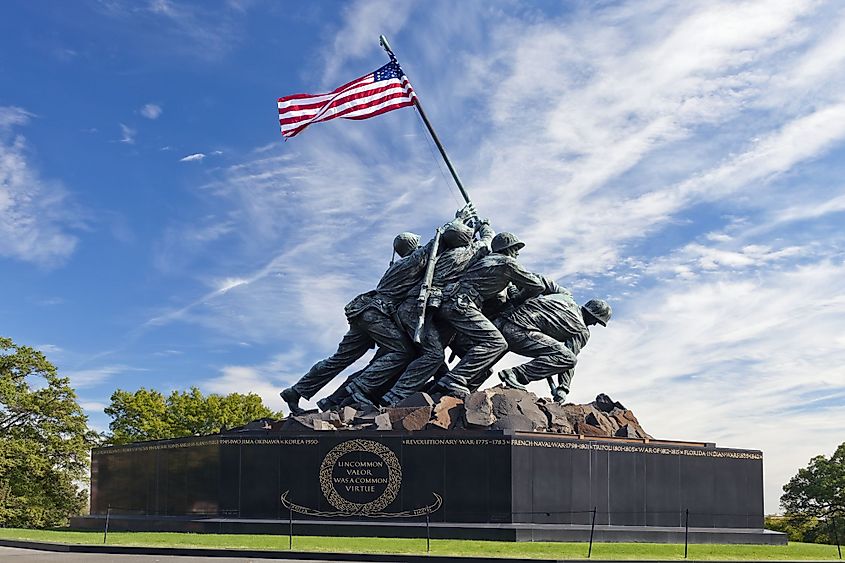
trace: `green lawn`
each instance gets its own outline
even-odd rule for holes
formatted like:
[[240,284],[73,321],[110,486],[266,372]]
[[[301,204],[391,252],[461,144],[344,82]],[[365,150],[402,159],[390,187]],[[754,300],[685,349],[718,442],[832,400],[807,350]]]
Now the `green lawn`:
[[[263,535],[164,533],[142,532],[109,532],[108,543],[114,545],[180,547],[242,548],[277,551],[288,550],[288,536]],[[431,540],[431,553],[437,555],[454,555],[535,558],[586,558],[588,547],[586,543],[552,543],[548,542],[522,543],[483,541]],[[838,559],[836,546],[798,543],[782,546],[708,545],[693,544],[689,546],[689,558],[701,560],[718,559],[761,560]],[[412,554],[425,554],[425,539],[349,538],[329,538],[305,536],[294,536],[293,547],[298,551]],[[599,559],[683,559],[684,546],[676,544],[643,544],[601,543],[593,545],[592,557]],[[103,536],[101,532],[87,532],[56,530],[0,529],[0,538],[83,544],[102,544]]]

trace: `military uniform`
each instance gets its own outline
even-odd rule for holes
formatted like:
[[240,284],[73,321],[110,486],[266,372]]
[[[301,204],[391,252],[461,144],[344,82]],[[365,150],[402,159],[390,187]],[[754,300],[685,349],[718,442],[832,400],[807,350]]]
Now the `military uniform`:
[[393,263],[384,274],[375,290],[359,295],[344,307],[350,327],[332,356],[315,364],[292,388],[299,394],[308,400],[341,372],[360,358],[377,344],[382,351],[358,377],[369,376],[389,379],[399,374],[416,353],[410,339],[394,320],[395,307],[407,294],[409,290],[418,284],[424,273],[432,243],[417,249],[407,256]]
[[[514,299],[519,293],[519,289],[510,283],[508,288],[493,298],[485,301],[482,305],[482,313],[498,327],[497,321],[498,317],[514,309],[513,304],[509,299]],[[472,346],[470,338],[458,332],[448,343],[454,357],[462,358]],[[493,374],[492,365],[488,369],[475,375],[467,381],[466,386],[471,393],[475,391]],[[568,290],[558,285],[555,281],[540,275],[539,277],[545,288],[542,294],[563,293],[572,296]],[[503,352],[499,359],[504,356]]]
[[510,369],[519,383],[524,385],[534,381],[543,380],[550,376],[558,375],[558,387],[564,394],[568,393],[577,360],[576,356],[586,344],[590,336],[590,332],[584,320],[581,308],[572,298],[571,294],[566,292],[539,296],[525,301],[522,305],[498,318],[496,324],[507,343],[509,351],[535,359]]
[[[442,299],[441,289],[458,280],[467,266],[481,259],[490,253],[490,243],[495,233],[487,222],[482,222],[478,228],[479,239],[468,244],[449,249],[437,257],[432,280],[433,289],[428,302],[426,317],[420,339],[419,354],[407,367],[404,372],[385,396],[385,402],[394,403],[417,391],[436,374],[444,362],[444,349],[451,337],[452,332],[450,327],[440,321],[437,311]],[[419,318],[418,285],[398,308],[398,318],[405,331],[410,335],[414,334]]]
[[482,305],[486,300],[494,298],[512,283],[519,291],[514,298],[517,303],[542,293],[546,287],[540,277],[525,270],[513,257],[499,253],[492,253],[470,265],[457,283],[452,284],[444,290],[444,300],[439,312],[441,320],[468,340],[468,348],[461,360],[445,378],[465,388],[474,377],[488,370],[507,350],[507,343],[498,329],[482,312]]

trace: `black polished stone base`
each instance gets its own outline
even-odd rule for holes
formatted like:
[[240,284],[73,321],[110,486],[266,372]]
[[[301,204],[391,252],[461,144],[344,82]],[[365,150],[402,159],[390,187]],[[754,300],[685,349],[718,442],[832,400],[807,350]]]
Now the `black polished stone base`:
[[[762,458],[760,451],[717,448],[713,444],[600,438],[500,431],[456,432],[310,432],[287,434],[255,432],[151,442],[93,450],[91,518],[73,521],[78,527],[99,528],[98,519],[110,511],[112,527],[216,532],[244,530],[257,533],[285,533],[289,515],[295,517],[295,534],[328,535],[385,535],[393,537],[418,537],[428,511],[433,537],[522,541],[585,541],[594,512],[598,541],[683,541],[684,524],[689,523],[692,542],[771,543],[775,536],[763,533]],[[341,513],[358,513],[366,517],[341,518]],[[292,512],[282,503],[281,496],[294,505]]]

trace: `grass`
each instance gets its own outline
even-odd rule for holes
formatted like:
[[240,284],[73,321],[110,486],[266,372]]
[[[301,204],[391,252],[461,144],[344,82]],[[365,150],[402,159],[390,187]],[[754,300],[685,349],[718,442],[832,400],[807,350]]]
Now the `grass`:
[[[110,532],[107,539],[110,545],[171,547],[227,548],[283,551],[288,549],[288,535],[208,534],[141,532]],[[525,543],[454,540],[431,540],[431,555],[572,559],[585,559],[588,548],[587,543],[567,543],[545,542]],[[838,560],[836,545],[791,543],[786,546],[726,545],[690,544],[689,560]],[[294,551],[405,554],[425,554],[425,539],[366,538],[362,537],[340,538],[293,536]],[[638,559],[683,560],[684,544],[595,543],[592,552],[592,558],[630,560]],[[80,544],[102,544],[103,536],[101,532],[56,530],[8,529],[0,529],[0,538]]]

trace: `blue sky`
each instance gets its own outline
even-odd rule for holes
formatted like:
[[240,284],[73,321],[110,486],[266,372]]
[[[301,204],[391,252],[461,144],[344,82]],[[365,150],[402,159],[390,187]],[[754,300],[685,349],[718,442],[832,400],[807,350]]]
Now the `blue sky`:
[[280,138],[274,101],[281,95],[329,90],[387,62],[377,36],[387,34],[482,215],[527,241],[521,262],[571,288],[578,299],[606,298],[615,310],[608,328],[597,327],[580,360],[570,399],[585,403],[604,391],[633,409],[653,436],[764,450],[767,511],[775,511],[782,484],[815,454],[830,454],[845,438],[845,191],[845,6],[837,2],[435,2],[196,2],[102,0],[86,2],[6,1],[0,8],[0,261],[2,334],[44,350],[74,384],[94,428],[107,428],[102,409],[115,388],[153,387],[166,391],[196,385],[208,392],[255,391],[277,410],[277,392],[333,350],[345,327],[343,304],[375,284],[389,259],[392,236],[403,229],[429,235],[459,207],[459,197],[413,109],[403,109],[361,123],[338,120],[316,126],[286,143]]

